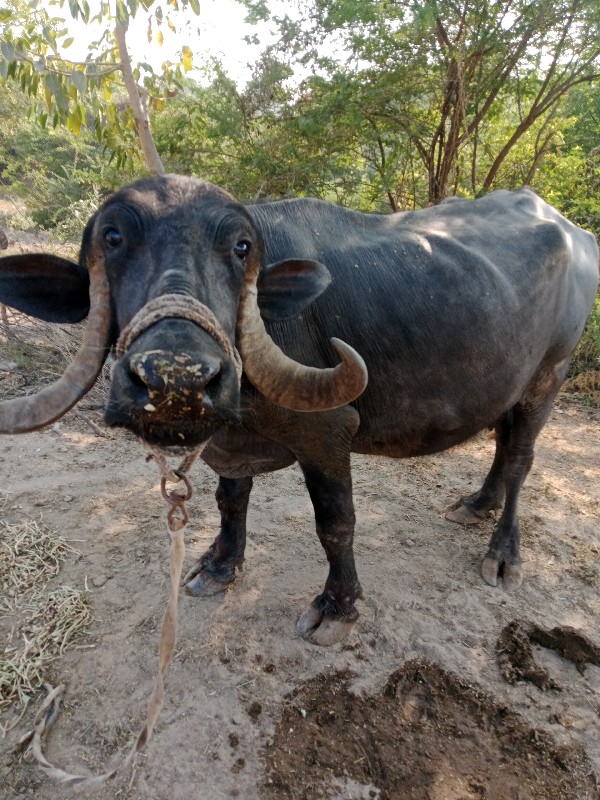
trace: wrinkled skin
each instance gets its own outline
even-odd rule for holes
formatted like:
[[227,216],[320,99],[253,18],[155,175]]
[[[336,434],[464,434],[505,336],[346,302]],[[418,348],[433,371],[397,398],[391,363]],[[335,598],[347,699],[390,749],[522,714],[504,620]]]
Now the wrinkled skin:
[[[127,427],[147,441],[164,446],[207,444],[201,457],[221,476],[216,494],[222,527],[211,548],[191,567],[184,581],[188,593],[206,597],[229,586],[244,562],[247,508],[254,475],[300,463],[314,508],[316,529],[330,566],[324,589],[299,617],[298,633],[321,645],[343,640],[359,616],[354,602],[362,595],[353,557],[354,514],[350,465],[351,452],[406,458],[442,451],[489,427],[496,431],[496,456],[480,490],[456,502],[447,518],[462,524],[477,523],[497,508],[501,513],[481,568],[485,582],[514,590],[522,583],[517,506],[520,489],[532,464],[534,441],[545,423],[592,304],[598,280],[598,252],[593,236],[571,225],[530,191],[494,193],[478,201],[458,201],[415,212],[385,216],[357,214],[316,200],[293,200],[243,207],[218,188],[171,176],[139,183],[118,193],[97,213],[93,230],[101,230],[114,306],[114,338],[149,299],[170,292],[193,295],[213,310],[231,341],[235,342],[238,301],[244,274],[243,242],[260,252],[259,306],[272,339],[292,358],[314,367],[332,366],[336,360],[327,340],[338,335],[361,353],[369,370],[369,387],[354,403],[328,411],[305,413],[286,410],[266,399],[243,377],[239,387],[233,363],[207,332],[189,320],[167,318],[145,330],[116,363],[106,417],[108,423]],[[318,264],[325,264],[334,282],[328,291]],[[83,265],[92,229],[90,223],[84,236]],[[294,258],[294,268],[271,267]]]

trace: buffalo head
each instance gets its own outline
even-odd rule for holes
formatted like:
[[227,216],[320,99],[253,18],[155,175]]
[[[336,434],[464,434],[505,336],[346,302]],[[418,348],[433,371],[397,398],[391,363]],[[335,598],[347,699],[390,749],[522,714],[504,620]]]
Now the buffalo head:
[[340,340],[331,340],[343,361],[331,370],[308,367],[287,358],[267,334],[262,319],[282,320],[298,314],[323,292],[331,279],[325,267],[316,261],[297,259],[271,264],[262,263],[262,242],[246,210],[225,191],[196,179],[171,176],[144,179],[118,191],[101,206],[85,227],[79,265],[52,255],[22,255],[0,259],[0,301],[45,320],[71,322],[89,316],[83,345],[61,379],[36,395],[0,404],[0,431],[13,433],[37,428],[61,416],[93,385],[111,344],[117,347],[106,419],[110,424],[126,426],[152,444],[194,446],[208,439],[219,427],[239,421],[241,372],[268,400],[301,412],[339,407],[359,396],[366,384],[366,369],[359,355]]

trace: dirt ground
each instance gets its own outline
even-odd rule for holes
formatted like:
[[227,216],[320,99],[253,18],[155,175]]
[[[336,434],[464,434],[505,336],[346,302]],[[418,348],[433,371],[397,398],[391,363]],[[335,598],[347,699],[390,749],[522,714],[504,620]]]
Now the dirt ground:
[[[247,561],[234,589],[206,601],[181,596],[179,637],[166,684],[167,699],[154,737],[132,771],[95,795],[133,800],[202,800],[290,798],[294,800],[477,800],[590,800],[600,797],[600,631],[600,413],[562,395],[539,441],[536,461],[522,494],[521,511],[525,584],[513,594],[484,584],[478,573],[494,520],[465,528],[444,520],[443,509],[460,495],[476,490],[491,461],[494,445],[484,434],[450,452],[416,460],[355,457],[356,559],[365,595],[357,625],[346,642],[328,649],[310,645],[295,634],[295,619],[324,585],[326,561],[315,534],[310,503],[297,467],[257,478],[250,504]],[[114,765],[141,726],[156,670],[159,625],[168,589],[168,546],[156,471],[132,436],[115,430],[98,435],[71,413],[53,429],[1,440],[0,490],[10,498],[4,514],[41,516],[79,551],[65,562],[56,582],[88,589],[95,620],[85,636],[54,663],[48,679],[67,685],[63,708],[47,745],[48,759],[73,772],[97,771]],[[73,792],[54,784],[14,751],[18,738],[32,726],[33,710],[0,742],[0,798],[63,800]],[[214,498],[216,476],[201,463],[193,469],[186,565],[199,556],[214,539],[219,518]],[[0,635],[8,635],[11,619],[0,620]],[[99,425],[100,413],[85,411]]]

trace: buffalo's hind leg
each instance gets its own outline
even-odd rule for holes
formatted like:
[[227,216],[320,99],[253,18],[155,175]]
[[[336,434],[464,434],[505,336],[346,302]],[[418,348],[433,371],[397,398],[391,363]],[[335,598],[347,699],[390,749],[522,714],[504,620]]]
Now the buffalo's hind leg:
[[462,498],[447,510],[445,515],[447,519],[460,524],[476,524],[481,522],[491,511],[502,508],[505,495],[504,470],[506,448],[508,444],[513,421],[513,415],[512,411],[500,418],[494,427],[496,443],[495,457],[491,468],[481,488],[473,494]]
[[566,360],[556,365],[541,370],[524,395],[496,429],[500,434],[497,440],[496,458],[481,490],[462,502],[463,508],[486,512],[504,495],[505,499],[501,515],[492,535],[487,553],[482,563],[481,572],[483,579],[492,586],[497,586],[498,578],[502,578],[504,589],[511,590],[518,588],[522,582],[522,571],[520,553],[520,533],[517,515],[519,493],[533,462],[535,441],[549,416],[555,396],[565,376],[568,365]]
[[534,443],[546,420],[552,405],[553,396],[536,413],[532,413],[532,409],[520,403],[513,410],[513,417],[508,440],[503,449],[503,478],[505,493],[505,500],[501,515],[492,535],[487,553],[482,563],[481,573],[486,583],[496,587],[498,578],[502,578],[504,588],[512,591],[522,584],[522,571],[520,553],[520,531],[517,516],[517,507],[520,490],[532,466],[534,455]]
[[566,375],[568,364],[567,359],[552,366],[542,369],[514,409],[507,440],[503,447],[503,474],[505,493],[505,500],[502,513],[491,538],[488,550],[481,567],[482,578],[489,584],[495,586],[501,576],[505,590],[517,589],[522,584],[522,572],[520,554],[520,534],[517,516],[517,507],[520,490],[533,462],[535,441],[549,417],[554,399]]
[[235,478],[235,479],[220,477],[219,484],[216,493],[217,504],[221,514],[221,527],[220,532],[207,552],[200,557],[186,574],[182,582],[187,593],[199,597],[210,596],[226,590],[235,580],[236,570],[242,567],[246,542],[246,519],[249,499],[253,481],[251,477]]

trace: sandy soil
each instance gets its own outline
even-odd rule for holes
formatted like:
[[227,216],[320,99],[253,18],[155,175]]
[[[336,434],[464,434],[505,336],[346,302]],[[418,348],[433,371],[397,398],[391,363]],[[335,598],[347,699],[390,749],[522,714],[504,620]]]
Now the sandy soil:
[[[295,620],[325,581],[326,567],[300,471],[295,468],[257,478],[251,499],[247,561],[234,589],[207,601],[182,596],[179,639],[167,682],[167,699],[155,735],[131,773],[96,796],[156,800],[295,798],[338,800],[422,798],[426,800],[597,798],[600,775],[600,666],[578,664],[533,641],[533,657],[562,688],[543,691],[529,680],[505,681],[496,650],[499,636],[514,619],[544,630],[568,626],[600,646],[600,414],[562,396],[538,442],[536,461],[521,498],[525,584],[513,594],[483,584],[478,572],[494,520],[465,528],[444,520],[442,510],[459,495],[476,490],[491,461],[494,445],[484,434],[449,453],[411,461],[355,457],[356,560],[365,595],[358,623],[346,642],[327,649],[309,644],[295,634]],[[70,413],[56,428],[18,437],[4,437],[0,454],[0,486],[10,499],[6,513],[40,515],[78,549],[55,580],[89,590],[95,619],[85,638],[56,662],[49,679],[67,684],[64,707],[48,742],[47,757],[66,769],[83,772],[113,766],[141,725],[156,669],[159,624],[168,588],[168,546],[155,466],[145,463],[142,447],[128,434],[111,430],[102,438]],[[71,796],[71,791],[55,785],[14,753],[17,740],[32,724],[30,712],[0,744],[0,798],[55,800]],[[194,468],[187,564],[196,559],[213,540],[219,519],[213,496],[217,479],[202,463]]]

